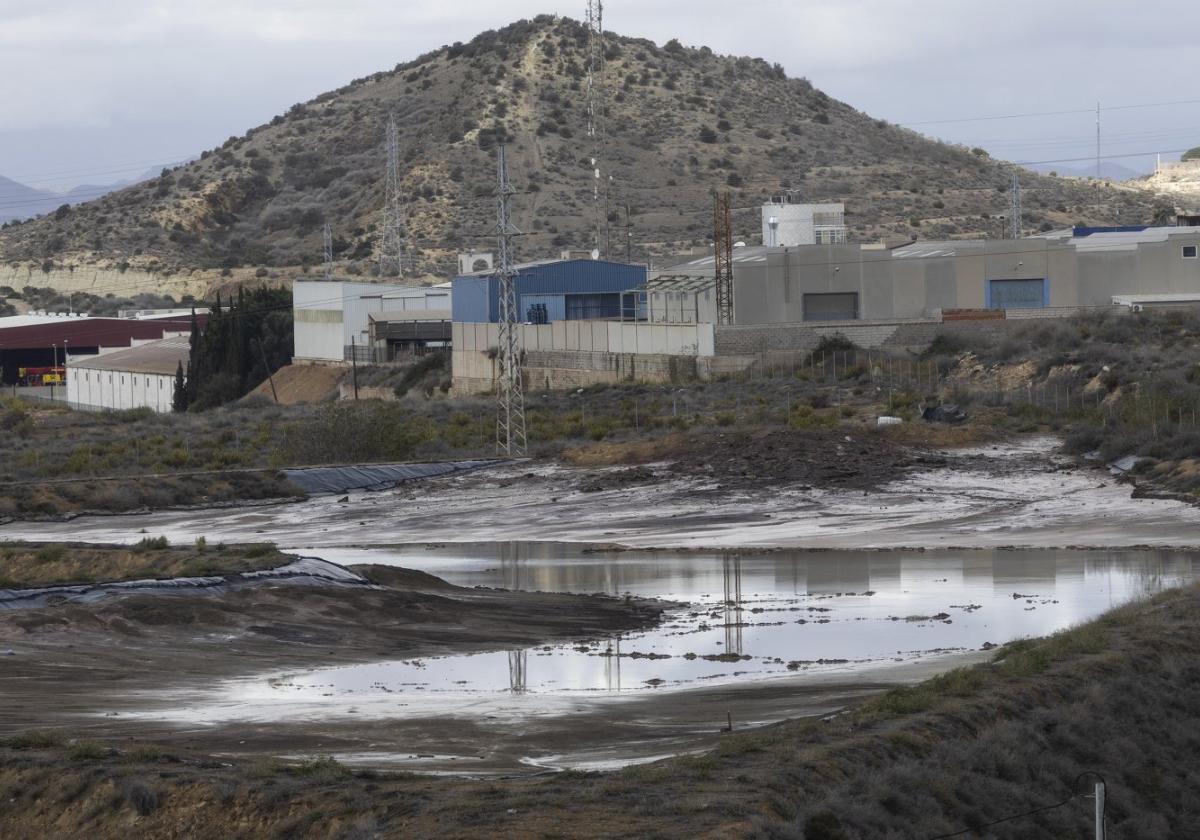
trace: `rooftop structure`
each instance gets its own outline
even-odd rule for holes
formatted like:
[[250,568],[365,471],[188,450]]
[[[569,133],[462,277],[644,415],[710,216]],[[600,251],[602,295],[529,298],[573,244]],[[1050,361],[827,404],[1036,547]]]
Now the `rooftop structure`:
[[762,243],[767,246],[793,246],[819,244],[839,244],[847,241],[847,230],[844,219],[844,203],[808,204],[792,204],[789,196],[778,196],[762,206]]

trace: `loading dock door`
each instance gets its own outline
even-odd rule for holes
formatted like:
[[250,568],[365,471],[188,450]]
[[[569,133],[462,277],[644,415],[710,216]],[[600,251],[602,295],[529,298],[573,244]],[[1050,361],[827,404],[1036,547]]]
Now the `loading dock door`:
[[841,321],[858,319],[858,293],[805,293],[802,298],[803,312],[802,316],[804,321]]
[[1047,287],[1045,279],[995,279],[988,281],[987,296],[987,309],[1011,309],[1042,308],[1046,306]]

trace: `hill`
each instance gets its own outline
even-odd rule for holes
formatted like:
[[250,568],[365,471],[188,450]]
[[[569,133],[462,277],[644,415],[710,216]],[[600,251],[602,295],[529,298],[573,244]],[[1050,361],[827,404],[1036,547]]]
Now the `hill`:
[[[518,256],[532,258],[593,244],[592,175],[586,131],[586,29],[574,20],[543,16],[451,45],[315,98],[159,177],[80,206],[0,231],[0,276],[44,272],[44,285],[72,282],[81,266],[114,284],[126,270],[166,282],[294,276],[321,261],[323,221],[331,222],[339,273],[370,275],[375,269],[384,162],[383,139],[389,113],[397,117],[408,236],[418,274],[446,275],[459,248],[489,245],[493,223],[494,147],[501,138],[510,144],[510,168],[517,187],[516,222],[523,232]],[[757,205],[768,196],[790,188],[803,200],[845,200],[853,237],[869,241],[888,234],[934,238],[996,233],[999,224],[989,216],[1006,212],[1009,167],[983,152],[940,143],[864,114],[762,60],[720,56],[710,50],[609,35],[606,54],[603,169],[613,177],[606,197],[613,255],[671,252],[703,244],[711,234],[711,189],[728,188],[735,194],[735,236],[755,242],[760,228]],[[1150,221],[1157,199],[1143,192],[1022,172],[1026,229]]]

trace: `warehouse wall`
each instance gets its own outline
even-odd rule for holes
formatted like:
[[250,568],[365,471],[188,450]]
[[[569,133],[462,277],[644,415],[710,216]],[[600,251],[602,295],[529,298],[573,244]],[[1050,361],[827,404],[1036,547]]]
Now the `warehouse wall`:
[[67,402],[74,407],[86,410],[119,410],[146,407],[160,413],[170,413],[173,409],[175,376],[125,371],[95,370],[71,365],[67,372]]

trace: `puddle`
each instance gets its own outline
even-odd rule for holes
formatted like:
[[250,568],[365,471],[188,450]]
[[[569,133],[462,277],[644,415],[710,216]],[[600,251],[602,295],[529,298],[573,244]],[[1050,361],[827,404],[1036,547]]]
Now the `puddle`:
[[321,557],[339,563],[378,563],[421,569],[458,585],[660,598],[685,603],[655,629],[601,640],[476,654],[393,661],[274,674],[220,683],[210,694],[175,698],[171,711],[146,716],[197,721],[462,717],[496,721],[571,714],[602,703],[667,695],[684,689],[741,685],[769,679],[801,681],[843,675],[848,682],[861,672],[1045,634],[1077,624],[1122,603],[1194,580],[1195,553],[1160,550],[807,551],[742,554],[596,551],[573,545],[508,543],[502,544],[320,550]]

